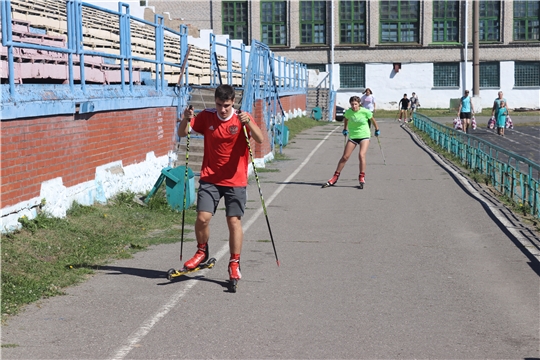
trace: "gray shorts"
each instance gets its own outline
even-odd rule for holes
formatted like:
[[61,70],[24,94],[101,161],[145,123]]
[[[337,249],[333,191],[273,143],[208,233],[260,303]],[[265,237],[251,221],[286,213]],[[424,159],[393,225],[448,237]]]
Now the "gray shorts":
[[197,211],[210,212],[213,216],[217,209],[220,200],[223,196],[225,200],[226,216],[231,217],[236,216],[243,217],[247,198],[246,197],[246,187],[235,187],[221,186],[201,181],[200,180],[197,199]]

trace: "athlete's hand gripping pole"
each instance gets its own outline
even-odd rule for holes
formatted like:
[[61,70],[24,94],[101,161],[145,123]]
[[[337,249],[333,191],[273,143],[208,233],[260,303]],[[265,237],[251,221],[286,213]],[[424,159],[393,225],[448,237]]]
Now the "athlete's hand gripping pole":
[[[259,193],[262,206],[269,232],[274,252],[278,268],[281,265],[278,258],[274,240],[273,237],[269,221],[265,204],[261,188],[260,183],[256,169],[255,163],[249,138],[246,126],[244,122],[243,128],[249,152],[256,181],[258,188]],[[239,115],[243,112],[240,110],[237,111]]]

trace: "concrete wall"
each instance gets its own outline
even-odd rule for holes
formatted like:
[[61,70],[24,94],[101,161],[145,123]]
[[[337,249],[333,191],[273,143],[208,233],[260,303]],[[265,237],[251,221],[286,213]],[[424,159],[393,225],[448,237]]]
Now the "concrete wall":
[[[366,87],[371,88],[376,99],[377,109],[395,110],[399,101],[405,92],[410,96],[413,91],[419,96],[420,104],[426,108],[449,108],[450,98],[460,98],[463,94],[463,87],[447,88],[433,88],[433,63],[415,63],[403,64],[401,69],[397,74],[393,71],[392,64],[381,63],[366,64]],[[480,94],[475,101],[476,109],[492,107],[493,101],[497,96],[498,91],[503,91],[508,102],[510,108],[526,107],[531,108],[540,108],[540,89],[536,87],[526,88],[514,88],[514,61],[501,61],[500,66],[500,88],[480,88]],[[338,89],[337,98],[337,105],[348,108],[348,101],[350,96],[362,94],[363,89],[344,89],[340,87],[339,76],[334,76],[334,87]],[[470,61],[467,65],[467,88],[472,91],[472,64]],[[334,72],[339,75],[339,65],[334,65]]]

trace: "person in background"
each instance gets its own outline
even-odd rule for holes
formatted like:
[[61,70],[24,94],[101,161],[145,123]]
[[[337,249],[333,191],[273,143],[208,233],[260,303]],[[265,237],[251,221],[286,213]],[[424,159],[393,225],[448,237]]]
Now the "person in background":
[[408,112],[410,105],[410,100],[407,98],[407,94],[404,94],[402,99],[400,100],[398,105],[400,110],[399,121],[403,121],[405,123],[407,122],[407,118]]
[[495,116],[496,120],[497,134],[504,137],[504,133],[506,122],[506,116],[508,113],[507,108],[508,110],[508,105],[506,100],[503,96],[503,92],[499,90],[498,94],[498,98],[495,99],[492,109],[492,116]]
[[460,99],[460,103],[457,116],[461,119],[463,132],[468,133],[468,129],[471,125],[472,114],[474,113],[474,108],[471,101],[468,90],[465,90],[464,95]]
[[228,270],[231,283],[241,278],[240,267],[240,257],[243,240],[243,232],[241,219],[244,214],[246,201],[246,191],[248,176],[249,152],[243,126],[247,129],[248,137],[252,137],[258,143],[262,143],[264,139],[263,134],[250,114],[246,112],[236,112],[234,108],[235,90],[231,85],[219,85],[215,91],[215,108],[204,110],[195,116],[192,107],[185,108],[178,132],[179,136],[186,136],[189,130],[188,122],[195,132],[204,135],[204,152],[197,198],[197,216],[195,224],[195,234],[197,242],[197,250],[194,256],[183,264],[185,269],[194,269],[209,258],[208,242],[210,234],[209,223],[216,211],[221,198],[225,199],[226,219],[229,231],[229,238],[230,258]]
[[409,121],[413,121],[413,120],[412,116],[414,112],[416,112],[417,107],[419,107],[420,106],[419,99],[415,92],[412,92],[412,94],[410,99],[411,107],[410,105],[409,116]]
[[373,113],[375,112],[376,106],[375,98],[370,88],[366,88],[364,92],[363,91],[363,96],[360,98],[361,106],[369,110]]
[[497,134],[504,136],[504,129],[506,125],[506,115],[508,115],[508,110],[506,106],[506,102],[505,100],[501,100],[500,102],[499,100],[499,108],[496,115],[497,119]]

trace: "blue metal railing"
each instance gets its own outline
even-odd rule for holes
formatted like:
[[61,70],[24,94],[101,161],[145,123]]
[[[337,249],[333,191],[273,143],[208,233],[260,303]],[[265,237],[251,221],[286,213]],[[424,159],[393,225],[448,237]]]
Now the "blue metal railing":
[[[181,25],[178,32],[165,27],[163,16],[155,15],[153,23],[131,16],[129,4],[119,2],[117,11],[111,10],[77,0],[66,0],[66,12],[60,16],[65,17],[67,42],[60,46],[30,43],[13,37],[12,5],[10,0],[1,1],[2,45],[7,48],[8,78],[9,89],[5,102],[7,107],[11,106],[9,113],[10,118],[17,117],[17,106],[21,106],[21,102],[16,102],[25,84],[16,84],[15,63],[14,50],[26,48],[66,54],[68,94],[67,98],[78,97],[77,102],[89,95],[88,76],[85,56],[100,57],[117,65],[120,72],[119,86],[122,93],[115,92],[115,96],[121,95],[127,98],[133,96],[135,87],[133,63],[147,63],[149,67],[138,65],[142,68],[155,69],[150,79],[144,79],[147,84],[153,81],[155,92],[151,96],[174,97],[185,96],[186,92],[168,89],[165,71],[167,66],[169,73],[180,73],[189,48],[187,26]],[[271,95],[276,87],[282,96],[307,92],[307,70],[306,65],[279,57],[275,58],[269,51],[264,57],[274,60],[273,83],[268,82],[271,76],[268,67],[261,68],[263,81],[258,84],[258,89],[254,89],[256,98],[260,99]],[[211,36],[211,48],[214,53],[218,47],[225,47],[227,66],[221,70],[231,84],[240,78],[239,88],[244,89],[249,52],[244,44],[236,48],[229,39],[225,44],[218,43],[215,36]],[[84,22],[93,22],[91,11],[97,11],[110,19],[108,33],[117,38],[118,44],[112,41],[103,46],[114,47],[116,51],[102,51],[98,48],[90,48],[87,44],[94,35],[87,30],[88,26],[83,26]],[[151,36],[150,55],[145,57],[135,46],[141,41],[140,28],[144,28]],[[107,93],[104,100],[92,93],[92,100],[96,105],[95,110],[106,110],[113,106]],[[170,54],[165,52],[166,38],[170,45],[171,38],[175,39],[174,44],[180,47],[179,58],[171,61]],[[210,55],[211,71],[211,87],[217,86],[217,64],[214,57]],[[186,66],[177,86],[189,86],[189,61]],[[31,116],[44,115],[42,110],[32,111]],[[65,103],[61,111],[70,111],[71,105]],[[148,105],[149,101],[146,95],[143,105]],[[147,75],[141,69],[140,78]],[[177,105],[186,102],[179,99]],[[117,29],[110,30],[110,26],[116,26]],[[91,91],[96,91],[96,87],[92,86]],[[240,60],[234,62],[235,57]],[[137,93],[140,99],[142,94]]]
[[487,176],[490,182],[497,191],[523,207],[532,215],[540,218],[540,201],[539,182],[540,166],[531,160],[476,137],[435,122],[428,117],[416,112],[413,117],[414,125],[419,129],[429,135],[432,140],[439,146],[460,159],[462,163],[473,171]]

